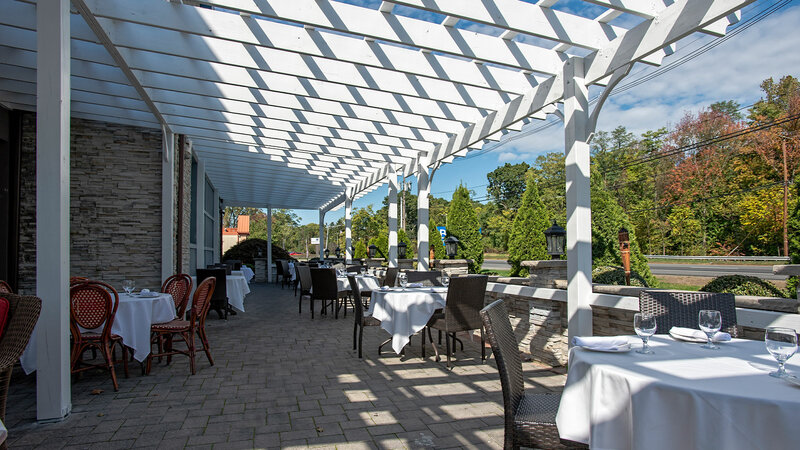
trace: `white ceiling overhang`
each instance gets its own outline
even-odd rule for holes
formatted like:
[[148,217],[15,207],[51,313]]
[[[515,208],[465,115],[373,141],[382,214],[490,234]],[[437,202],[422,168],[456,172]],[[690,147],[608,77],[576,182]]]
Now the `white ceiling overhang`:
[[[346,191],[357,198],[381,185],[396,169],[409,176],[421,166],[431,167],[448,162],[532,120],[545,118],[563,98],[563,64],[571,57],[585,57],[585,82],[604,86],[612,75],[635,62],[658,65],[674,43],[695,31],[721,36],[750,0],[585,0],[597,13],[591,18],[561,10],[556,0],[395,0],[361,6],[334,0],[73,0],[71,63],[72,116],[168,130],[188,136],[209,177],[229,205],[328,210],[342,202]],[[36,1],[0,0],[0,103],[13,109],[36,110]]]

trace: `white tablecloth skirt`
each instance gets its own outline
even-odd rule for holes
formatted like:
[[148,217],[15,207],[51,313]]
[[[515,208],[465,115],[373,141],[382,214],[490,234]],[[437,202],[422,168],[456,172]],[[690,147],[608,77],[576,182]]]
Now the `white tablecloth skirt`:
[[[162,293],[157,297],[144,297],[132,296],[122,293],[119,297],[119,304],[111,330],[112,334],[121,336],[124,344],[133,349],[135,359],[141,362],[145,360],[150,353],[150,329],[152,324],[167,322],[175,318],[175,305],[171,295]],[[36,332],[35,330],[20,360],[23,369],[27,375],[36,370]],[[101,332],[102,328],[93,331]]]
[[[737,339],[720,345],[720,350],[709,350],[696,343],[677,342],[663,334],[651,338],[654,354],[644,355],[632,351],[625,353],[603,353],[574,348],[570,352],[568,376],[556,420],[560,437],[590,444],[592,449],[743,449],[798,448],[798,418],[800,414],[800,388],[767,375],[777,367],[776,361],[768,354],[762,341],[748,341]],[[800,373],[800,360],[796,356],[786,364],[788,372]],[[641,347],[641,340],[631,336],[634,349]]]
[[251,281],[254,276],[254,273],[252,269],[251,269],[247,266],[243,265],[241,268],[241,271],[245,278],[248,283]]
[[[245,296],[251,292],[250,288],[248,283],[243,275],[236,275],[232,274],[226,276],[226,287],[228,300],[230,305],[243,313],[245,310],[243,305]],[[197,279],[193,275],[193,288],[189,303],[190,306],[194,295],[194,292],[197,286]]]
[[[380,280],[376,277],[369,275],[364,276],[358,275],[354,277],[361,291],[370,291],[380,289]],[[337,276],[338,291],[351,291],[351,286],[347,277],[341,277]]]
[[410,341],[410,337],[424,328],[436,309],[443,308],[446,302],[447,288],[442,287],[434,288],[408,288],[404,290],[400,288],[392,288],[388,290],[377,289],[372,291],[370,306],[368,313],[381,321],[381,327],[392,335],[392,348],[399,355],[403,348]]

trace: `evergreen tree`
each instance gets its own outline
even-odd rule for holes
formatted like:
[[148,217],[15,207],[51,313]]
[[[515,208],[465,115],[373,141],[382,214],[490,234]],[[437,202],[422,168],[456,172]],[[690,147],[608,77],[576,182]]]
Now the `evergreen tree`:
[[367,253],[367,247],[362,240],[358,240],[355,245],[355,249],[353,258],[356,259],[362,259],[367,258],[368,254]]
[[474,209],[470,198],[468,189],[461,184],[455,191],[448,211],[446,228],[449,235],[453,236],[459,240],[458,250],[455,258],[473,260],[469,265],[469,273],[476,273],[479,271],[483,261],[483,242],[479,230],[480,228],[476,213]]
[[368,243],[370,245],[375,245],[378,250],[375,258],[384,258],[388,259],[388,228],[384,228],[379,231],[377,236],[370,239]]
[[520,266],[522,260],[538,260],[549,259],[544,232],[550,225],[549,215],[539,195],[538,185],[532,176],[528,176],[526,188],[522,197],[521,203],[513,222],[509,239],[509,261],[511,265],[511,276],[524,276],[528,274],[528,269]]
[[[402,242],[406,242],[406,259],[414,259],[416,252],[416,244],[408,236],[405,229],[398,229],[398,246]],[[399,259],[399,252],[398,257]]]
[[429,249],[434,249],[434,259],[442,259],[446,258],[446,254],[444,245],[442,241],[440,232],[434,219],[430,217],[429,222]]
[[640,249],[635,236],[635,232],[628,217],[611,192],[607,190],[599,174],[593,173],[591,177],[592,240],[592,258],[594,267],[612,265],[621,266],[622,262],[618,234],[620,229],[624,227],[629,231],[631,270],[637,272],[651,287],[656,286],[657,282],[650,270],[646,260]]

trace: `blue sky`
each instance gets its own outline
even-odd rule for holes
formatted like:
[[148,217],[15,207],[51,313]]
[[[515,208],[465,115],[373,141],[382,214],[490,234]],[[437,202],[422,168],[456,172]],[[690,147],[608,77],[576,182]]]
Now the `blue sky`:
[[[792,3],[701,55],[679,66],[624,92],[611,96],[604,105],[598,121],[598,130],[610,130],[620,125],[637,134],[662,127],[671,127],[687,112],[694,112],[717,101],[735,100],[743,106],[750,105],[761,98],[760,83],[769,76],[777,79],[785,75],[800,76],[800,5]],[[434,176],[431,192],[437,197],[450,198],[457,185],[464,184],[474,192],[477,199],[486,197],[487,173],[505,163],[531,162],[540,154],[555,151],[563,151],[564,131],[560,123],[538,132],[525,133],[530,130],[540,128],[544,122],[537,121],[528,125],[519,133],[510,133],[499,143],[490,143],[477,155],[459,158],[437,170]],[[704,35],[692,35],[677,44],[676,53],[664,59],[662,67],[700,48],[715,39]],[[357,209],[371,204],[378,208],[389,191],[386,184],[353,203]],[[652,73],[659,68],[639,64],[635,66],[620,86]],[[743,20],[751,17],[776,2],[769,0],[761,0],[749,5],[743,12]],[[581,11],[575,9],[585,2],[562,1],[555,4],[561,9],[596,16],[595,6]],[[317,222],[319,213],[315,210],[294,210],[303,224]],[[325,220],[331,222],[343,216],[344,210],[340,208],[327,214]],[[416,192],[415,180],[411,176],[412,190]],[[589,96],[600,92],[592,89]]]

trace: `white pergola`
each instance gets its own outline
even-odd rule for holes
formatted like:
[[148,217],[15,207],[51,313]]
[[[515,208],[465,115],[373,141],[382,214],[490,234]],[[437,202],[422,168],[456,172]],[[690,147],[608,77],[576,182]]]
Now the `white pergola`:
[[[753,0],[584,0],[602,12],[592,17],[562,11],[556,0],[391,0],[368,7],[331,0],[177,0],[0,0],[0,102],[10,108],[37,111],[38,245],[37,293],[44,301],[38,360],[38,419],[59,419],[71,408],[68,341],[69,199],[69,117],[76,117],[162,129],[165,135],[164,170],[164,205],[172,204],[173,135],[186,135],[201,162],[200,166],[229,205],[319,210],[321,239],[325,213],[344,204],[349,261],[351,201],[389,182],[389,265],[397,265],[397,177],[416,176],[419,196],[418,253],[421,268],[428,268],[428,195],[434,169],[530,122],[554,113],[565,123],[569,335],[591,335],[591,223],[589,185],[589,143],[603,100],[635,63],[659,64],[675,42],[694,32],[723,35],[728,25],[738,20],[738,11]],[[164,207],[164,267],[171,268],[172,210]],[[588,88],[594,84],[605,88],[595,108],[589,111]]]

